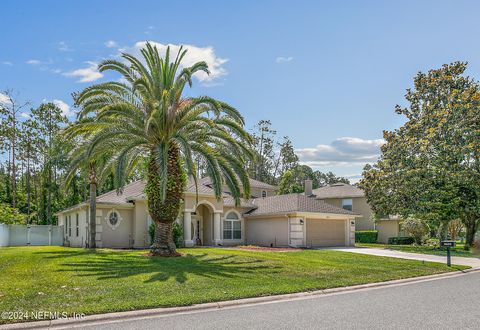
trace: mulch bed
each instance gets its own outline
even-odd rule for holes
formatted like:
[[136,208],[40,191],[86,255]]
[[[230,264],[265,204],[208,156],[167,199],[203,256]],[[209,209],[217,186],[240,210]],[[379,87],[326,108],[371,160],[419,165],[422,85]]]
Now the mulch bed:
[[304,250],[303,248],[283,247],[270,247],[250,246],[241,246],[237,248],[244,250],[259,251],[279,252],[287,252],[300,251]]

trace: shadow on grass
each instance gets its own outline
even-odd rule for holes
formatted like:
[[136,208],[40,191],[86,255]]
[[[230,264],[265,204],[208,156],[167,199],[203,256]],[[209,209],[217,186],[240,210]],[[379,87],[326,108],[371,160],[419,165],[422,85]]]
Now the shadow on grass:
[[213,256],[205,253],[197,255],[188,254],[177,258],[168,258],[146,257],[134,254],[121,254],[98,252],[90,250],[83,251],[39,252],[43,254],[51,254],[48,258],[65,258],[67,262],[61,263],[59,271],[70,272],[74,271],[77,276],[91,276],[101,280],[124,278],[140,275],[151,275],[144,282],[166,281],[173,278],[179,283],[185,283],[190,275],[211,278],[227,278],[240,277],[257,272],[262,269],[268,268],[270,273],[279,272],[281,267],[264,264],[264,260],[249,258],[243,258],[235,255]]

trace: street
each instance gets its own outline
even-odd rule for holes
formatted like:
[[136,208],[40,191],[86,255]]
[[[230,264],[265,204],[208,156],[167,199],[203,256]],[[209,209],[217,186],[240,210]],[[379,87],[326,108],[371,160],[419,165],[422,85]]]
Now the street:
[[382,288],[365,290],[301,300],[297,300],[199,312],[155,317],[102,324],[96,324],[81,327],[81,329],[184,329],[380,329],[480,329],[480,273],[476,272],[454,277]]

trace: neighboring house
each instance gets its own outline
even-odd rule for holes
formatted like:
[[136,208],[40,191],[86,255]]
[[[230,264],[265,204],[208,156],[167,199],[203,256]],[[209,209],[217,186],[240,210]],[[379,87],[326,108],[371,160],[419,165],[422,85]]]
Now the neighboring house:
[[[183,209],[177,222],[183,224],[185,246],[253,245],[272,246],[304,246],[308,247],[331,246],[349,246],[354,244],[355,219],[359,215],[343,208],[330,205],[313,197],[302,194],[274,195],[276,187],[251,179],[251,199],[243,199],[240,206],[235,206],[234,200],[225,185],[222,198],[216,200],[209,178],[199,180],[198,189],[190,181],[184,195]],[[137,181],[124,187],[123,191],[119,196],[114,190],[97,197],[96,242],[98,247],[129,248],[147,248],[150,244],[150,237],[148,231],[151,221],[147,208],[144,192],[145,182]],[[57,213],[60,225],[64,225],[66,246],[85,246],[88,236],[88,203],[83,203]]]
[[318,200],[322,200],[329,204],[352,211],[361,215],[363,217],[356,219],[356,230],[378,230],[378,242],[387,243],[388,238],[401,236],[402,234],[400,226],[401,218],[392,216],[383,218],[375,222],[373,218],[373,212],[366,200],[365,194],[363,190],[355,186],[343,183],[337,183],[315,189],[312,192]]

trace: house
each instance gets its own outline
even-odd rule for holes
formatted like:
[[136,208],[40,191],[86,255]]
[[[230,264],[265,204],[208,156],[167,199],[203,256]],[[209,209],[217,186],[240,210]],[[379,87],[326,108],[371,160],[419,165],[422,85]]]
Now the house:
[[402,236],[403,234],[401,230],[401,218],[397,216],[392,216],[384,217],[376,221],[374,219],[372,210],[367,202],[364,191],[358,187],[343,183],[337,183],[318,188],[311,191],[316,198],[330,204],[356,213],[361,215],[361,218],[357,219],[355,224],[356,230],[378,230],[378,242],[383,243],[388,243],[388,238]]
[[[274,195],[276,187],[250,179],[251,198],[242,200],[240,205],[235,206],[234,200],[225,185],[223,196],[216,200],[209,177],[199,180],[197,189],[194,183],[190,181],[185,192],[182,212],[177,221],[183,225],[185,246],[215,246],[242,245],[318,247],[323,246],[348,246],[354,244],[355,219],[359,215],[347,209],[331,205],[308,195],[300,194]],[[146,197],[144,193],[145,182],[136,181],[125,186],[121,194],[111,191],[97,197],[96,232],[96,243],[98,247],[127,248],[147,248],[150,244],[149,227],[152,222],[147,210]],[[57,213],[60,225],[64,225],[65,245],[81,247],[87,243],[89,207],[88,203],[83,203]]]

